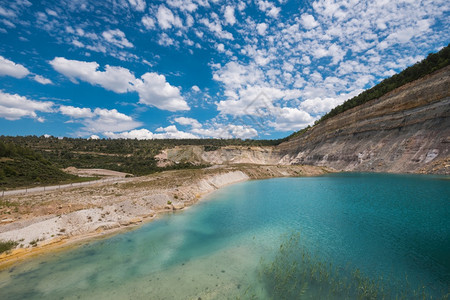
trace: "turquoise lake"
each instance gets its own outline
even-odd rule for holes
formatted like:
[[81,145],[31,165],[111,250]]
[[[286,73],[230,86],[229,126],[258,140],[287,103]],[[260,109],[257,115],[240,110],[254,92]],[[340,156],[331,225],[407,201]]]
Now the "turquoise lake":
[[394,297],[399,295],[409,299],[420,294],[441,298],[450,292],[450,177],[409,175],[345,173],[305,178],[283,178],[244,182],[218,190],[187,210],[164,216],[135,230],[85,244],[70,250],[41,256],[0,272],[0,299],[252,299],[298,299],[300,294],[306,299],[329,298],[352,298],[363,290],[370,295]]

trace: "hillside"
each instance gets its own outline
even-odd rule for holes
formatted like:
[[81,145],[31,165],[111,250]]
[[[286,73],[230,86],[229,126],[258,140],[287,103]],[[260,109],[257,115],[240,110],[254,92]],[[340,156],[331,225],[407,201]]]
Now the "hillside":
[[164,139],[160,140],[104,139],[98,140],[75,138],[66,138],[61,139],[56,137],[18,136],[14,137],[6,136],[0,136],[0,142],[7,143],[31,149],[58,168],[63,169],[70,167],[107,169],[132,174],[138,176],[145,175],[160,171],[166,170],[192,168],[200,168],[210,164],[206,161],[194,161],[187,159],[183,159],[172,164],[162,164],[154,157],[166,149],[177,147],[189,147],[198,148],[208,153],[212,153],[216,150],[228,147],[233,147],[246,149],[251,146],[266,146],[279,144],[279,140],[252,140],[230,139]]
[[76,181],[80,179],[76,176],[65,173],[54,166],[47,160],[32,150],[9,143],[4,143],[0,141],[0,189],[20,187],[23,186],[56,184],[61,182]]
[[278,146],[284,164],[302,164],[326,166],[345,171],[358,171],[432,173],[450,174],[450,160],[449,156],[450,140],[450,65],[432,73],[395,89],[379,98],[374,99],[329,118]]

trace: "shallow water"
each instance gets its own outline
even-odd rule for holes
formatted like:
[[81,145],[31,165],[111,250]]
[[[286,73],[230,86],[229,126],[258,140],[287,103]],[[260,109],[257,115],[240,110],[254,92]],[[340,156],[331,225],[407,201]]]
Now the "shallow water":
[[280,246],[292,232],[299,232],[301,246],[319,260],[345,273],[357,269],[369,279],[380,280],[391,292],[403,288],[413,289],[417,286],[426,286],[428,295],[441,296],[449,292],[450,276],[450,182],[448,177],[350,173],[308,178],[284,178],[245,182],[227,187],[212,194],[204,201],[185,211],[165,216],[136,230],[84,245],[72,250],[40,257],[13,267],[0,273],[0,299],[199,299],[223,299],[239,297],[245,299],[251,296],[261,299],[274,297],[266,278],[261,273],[280,251]]

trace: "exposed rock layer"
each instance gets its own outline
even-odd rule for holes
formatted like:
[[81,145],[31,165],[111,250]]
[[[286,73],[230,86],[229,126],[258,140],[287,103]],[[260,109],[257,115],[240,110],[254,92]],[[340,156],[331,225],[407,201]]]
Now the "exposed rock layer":
[[450,146],[450,66],[418,80],[403,86],[381,97],[349,110],[325,121],[314,127],[301,136],[279,145],[278,149],[283,157],[282,162],[289,164],[305,164],[327,166],[346,171],[356,171],[434,173],[450,174],[449,150]]

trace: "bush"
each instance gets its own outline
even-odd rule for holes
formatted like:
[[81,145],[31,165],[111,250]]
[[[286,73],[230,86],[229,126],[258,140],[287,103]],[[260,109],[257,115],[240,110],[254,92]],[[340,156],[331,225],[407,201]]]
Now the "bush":
[[18,243],[14,241],[0,241],[0,254],[5,252],[9,251],[14,248],[18,245]]

